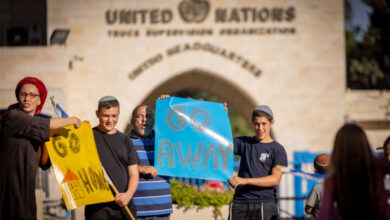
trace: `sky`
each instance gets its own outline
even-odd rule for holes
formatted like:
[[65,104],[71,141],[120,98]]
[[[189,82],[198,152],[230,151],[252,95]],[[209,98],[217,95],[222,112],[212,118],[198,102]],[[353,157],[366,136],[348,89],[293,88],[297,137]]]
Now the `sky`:
[[367,6],[362,0],[348,0],[351,6],[352,12],[352,18],[350,22],[346,22],[346,29],[351,30],[355,29],[359,31],[355,32],[356,35],[355,38],[358,41],[362,41],[364,33],[366,32],[370,24],[370,18],[369,16],[372,11],[371,7]]

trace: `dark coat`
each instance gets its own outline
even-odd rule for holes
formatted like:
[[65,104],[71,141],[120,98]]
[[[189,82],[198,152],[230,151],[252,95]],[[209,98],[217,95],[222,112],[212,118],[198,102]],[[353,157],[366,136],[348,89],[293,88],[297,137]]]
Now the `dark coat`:
[[42,151],[41,146],[44,142],[49,140],[49,135],[50,119],[37,116],[31,116],[19,108],[11,108],[0,123],[0,204],[0,220],[11,219],[36,219],[36,209],[35,190],[36,174],[40,161]]

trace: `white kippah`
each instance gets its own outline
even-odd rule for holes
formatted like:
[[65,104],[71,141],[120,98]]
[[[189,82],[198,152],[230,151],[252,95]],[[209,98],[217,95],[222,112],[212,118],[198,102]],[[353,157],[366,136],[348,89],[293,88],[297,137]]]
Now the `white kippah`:
[[116,100],[116,98],[112,96],[106,96],[102,97],[99,101],[99,103],[106,101]]

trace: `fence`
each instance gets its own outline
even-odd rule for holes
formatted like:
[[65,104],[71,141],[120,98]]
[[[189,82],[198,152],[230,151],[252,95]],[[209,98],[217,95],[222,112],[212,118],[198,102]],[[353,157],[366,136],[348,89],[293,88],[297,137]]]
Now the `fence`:
[[[279,186],[279,196],[280,216],[281,218],[296,219],[302,219],[306,217],[304,211],[305,201],[313,186],[319,183],[318,182],[302,178],[302,177],[287,173],[283,175],[283,177]],[[322,152],[297,151],[293,153],[293,161],[289,163],[289,168],[306,172],[310,173],[314,173],[313,161],[316,156]]]
[[[278,193],[279,195],[280,217],[288,219],[303,219],[306,217],[304,211],[304,207],[305,201],[313,186],[319,183],[318,182],[310,180],[305,179],[301,177],[287,173],[284,174],[280,184]],[[316,156],[322,152],[297,151],[293,153],[293,161],[289,163],[289,168],[306,172],[310,173],[314,173],[313,161]],[[172,179],[176,179],[181,182],[185,182],[191,184],[201,186],[205,183],[205,180],[188,178],[177,178],[173,177]],[[234,162],[234,170],[237,171],[239,166],[239,162]],[[224,182],[227,190],[230,190],[228,182]]]

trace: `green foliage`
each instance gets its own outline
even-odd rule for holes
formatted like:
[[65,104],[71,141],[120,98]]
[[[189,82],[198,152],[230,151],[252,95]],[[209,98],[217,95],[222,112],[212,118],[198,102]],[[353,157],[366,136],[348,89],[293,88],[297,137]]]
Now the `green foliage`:
[[350,79],[351,83],[358,84],[362,84],[362,86],[377,85],[380,81],[380,80],[384,78],[384,75],[378,63],[375,59],[369,59],[363,56],[360,60],[356,59],[351,59],[349,63]]
[[345,33],[346,45],[346,53],[349,54],[350,54],[352,50],[356,47],[355,35],[354,33],[350,31],[346,31]]
[[221,206],[230,204],[233,198],[234,191],[226,192],[219,192],[211,190],[205,189],[207,190],[199,190],[197,186],[193,185],[185,184],[181,183],[177,180],[171,180],[172,202],[178,204],[179,208],[183,208],[186,210],[193,208],[197,205],[197,209],[202,209],[205,207],[213,207],[214,217],[221,216],[222,218]]
[[253,136],[254,134],[253,130],[251,126],[245,118],[241,115],[233,108],[229,107],[229,119],[231,124],[231,128],[233,136],[233,137],[246,136]]
[[208,101],[215,102],[223,103],[224,101],[220,97],[212,95],[210,93],[203,91],[188,89],[186,90],[184,90],[177,93],[174,95],[177,96],[187,98],[192,98],[192,99]]

